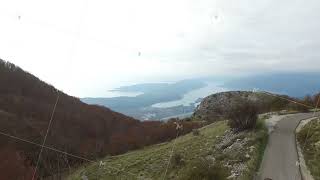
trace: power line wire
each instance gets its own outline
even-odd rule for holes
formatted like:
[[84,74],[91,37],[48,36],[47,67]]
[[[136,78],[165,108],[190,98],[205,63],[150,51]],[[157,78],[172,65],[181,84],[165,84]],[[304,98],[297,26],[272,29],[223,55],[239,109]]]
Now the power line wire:
[[58,91],[57,97],[53,110],[51,114],[51,116],[47,129],[42,145],[40,151],[40,153],[39,153],[36,165],[32,178],[32,180],[34,180],[39,164],[40,160],[41,160],[41,156],[43,151],[43,146],[45,145],[49,131],[50,131],[52,122],[54,117],[55,112],[57,104],[59,100],[60,95],[60,91]]
[[[37,146],[42,147],[42,148],[57,152],[65,155],[68,156],[83,160],[92,163],[98,163],[98,161],[91,160],[74,154],[69,153],[65,151],[60,150],[53,147],[51,147],[44,145],[39,144],[28,140],[11,135],[3,132],[0,132],[1,135],[17,140],[27,143]],[[103,166],[114,170],[115,170],[124,172],[133,176],[137,176],[138,178],[138,175],[130,172],[126,172],[121,170],[117,168],[115,168],[111,166]]]
[[169,166],[172,158],[173,154],[177,139],[179,134],[179,130],[177,130],[177,134],[173,144],[172,148],[170,152],[171,153],[167,164],[165,172],[163,176],[163,180],[165,179],[168,169]]

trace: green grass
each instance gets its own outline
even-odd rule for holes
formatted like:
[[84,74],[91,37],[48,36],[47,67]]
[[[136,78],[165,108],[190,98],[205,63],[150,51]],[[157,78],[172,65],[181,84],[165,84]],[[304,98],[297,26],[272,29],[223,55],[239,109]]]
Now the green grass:
[[268,141],[268,130],[266,126],[265,125],[265,119],[269,117],[265,117],[262,119],[258,120],[257,124],[256,129],[252,135],[251,133],[252,138],[252,142],[251,142],[254,146],[256,150],[253,153],[252,157],[248,163],[247,162],[248,168],[249,169],[245,172],[243,177],[241,178],[244,180],[250,180],[254,178],[256,174],[259,170],[264,154]]
[[[162,179],[167,166],[174,140],[173,141],[147,147],[143,149],[131,152],[120,156],[108,157],[102,160],[107,163],[105,169],[99,169],[99,163],[94,163],[84,168],[78,169],[74,174],[69,177],[70,180],[81,179],[82,174],[85,174],[90,180],[95,179],[104,179],[108,180],[119,179]],[[200,136],[195,136],[191,133],[181,137],[177,138],[174,152],[180,154],[185,163],[186,164],[179,168],[171,166],[168,169],[166,179],[177,179],[186,173],[185,171],[189,163],[195,160],[207,156],[211,152],[216,140],[216,136],[221,136],[228,128],[225,122],[218,122],[200,129]],[[134,174],[136,175],[129,175]]]
[[[165,179],[183,180],[201,176],[200,180],[208,180],[212,179],[219,180],[226,179],[230,174],[230,170],[222,165],[228,160],[233,159],[237,161],[243,161],[248,168],[240,179],[248,180],[252,178],[255,173],[258,169],[262,158],[267,139],[267,133],[263,121],[259,120],[256,129],[236,137],[241,139],[246,138],[250,139],[242,151],[246,151],[249,146],[254,146],[255,150],[251,154],[251,159],[244,158],[245,153],[241,153],[239,150],[225,154],[215,148],[215,146],[220,140],[216,136],[221,137],[228,128],[226,121],[217,122],[200,129],[200,135],[194,135],[191,133],[177,138],[175,143],[174,155],[169,166]],[[169,142],[147,147],[143,149],[134,151],[118,156],[107,157],[101,160],[106,163],[105,167],[99,168],[99,163],[93,163],[75,170],[73,174],[68,177],[69,180],[82,180],[81,176],[84,174],[91,180],[99,179],[104,180],[115,180],[119,179],[126,180],[146,179],[151,180],[160,180],[164,179],[164,174],[166,170],[174,140]],[[211,158],[216,158],[216,163],[212,166]]]
[[301,146],[304,157],[306,164],[315,180],[320,180],[320,122],[317,118],[305,125],[297,135],[297,138]]

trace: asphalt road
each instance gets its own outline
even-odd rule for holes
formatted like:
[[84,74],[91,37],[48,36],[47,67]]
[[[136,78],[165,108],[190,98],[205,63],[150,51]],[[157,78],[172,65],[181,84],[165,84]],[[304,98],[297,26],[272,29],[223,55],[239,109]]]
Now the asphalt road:
[[[301,175],[299,170],[299,166],[297,165],[298,159],[295,140],[295,129],[299,123],[303,119],[307,119],[313,117],[313,113],[303,114],[302,113],[286,117],[279,121],[274,130],[270,135],[268,144],[262,162],[258,179],[263,180],[266,178],[269,178],[273,180],[302,180]],[[315,116],[319,116],[318,112]]]

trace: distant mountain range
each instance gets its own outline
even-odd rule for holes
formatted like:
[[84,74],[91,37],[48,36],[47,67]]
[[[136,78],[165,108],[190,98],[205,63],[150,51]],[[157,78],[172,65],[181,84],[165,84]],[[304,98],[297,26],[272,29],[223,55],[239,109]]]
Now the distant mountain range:
[[294,97],[300,98],[306,95],[310,95],[320,91],[320,73],[277,73],[273,74],[269,74],[252,76],[240,78],[236,78],[232,80],[225,82],[223,86],[229,89],[240,90],[249,90],[258,89],[271,92],[288,95]]
[[[194,104],[186,105],[178,105],[171,107],[152,107],[153,104],[177,100],[181,99],[186,93],[191,93],[195,90],[202,88],[208,83],[219,83],[221,87],[227,90],[244,90],[248,91],[257,90],[262,90],[290,96],[300,98],[308,94],[314,94],[320,91],[320,73],[275,73],[273,74],[268,74],[251,76],[239,78],[221,77],[214,77],[200,78],[180,81],[172,84],[164,83],[159,83],[139,84],[131,86],[126,86],[114,89],[113,91],[124,92],[140,92],[141,94],[135,97],[124,97],[126,96],[109,98],[82,98],[81,100],[89,104],[99,104],[111,108],[111,109],[142,120],[153,119],[162,119],[167,117],[171,117],[189,115],[195,110],[195,105],[199,100],[194,102]],[[212,89],[212,93],[217,92],[216,89]],[[204,94],[201,98],[205,98],[208,94]]]
[[110,108],[115,111],[117,111],[136,118],[143,119],[160,119],[177,114],[189,113],[193,111],[194,106],[178,106],[170,108],[159,108],[151,107],[152,105],[157,103],[177,100],[181,99],[183,95],[193,90],[201,88],[206,86],[206,83],[198,80],[184,80],[174,83],[159,83],[139,84],[131,86],[126,86],[118,88],[112,91],[129,92],[138,92],[143,93],[134,97],[127,97],[125,96],[109,98],[82,98],[81,100],[86,103],[91,104],[96,104],[105,106]]
[[132,108],[138,108],[147,107],[157,103],[162,102],[177,100],[182,98],[183,94],[196,89],[206,86],[205,82],[194,80],[184,80],[172,84],[168,83],[160,83],[140,84],[129,86],[125,86],[118,88],[112,91],[129,92],[139,92],[144,93],[135,97],[125,97],[127,96],[108,98],[82,98],[81,100],[89,104],[97,104],[106,106],[113,109],[117,111],[121,111],[126,110]]

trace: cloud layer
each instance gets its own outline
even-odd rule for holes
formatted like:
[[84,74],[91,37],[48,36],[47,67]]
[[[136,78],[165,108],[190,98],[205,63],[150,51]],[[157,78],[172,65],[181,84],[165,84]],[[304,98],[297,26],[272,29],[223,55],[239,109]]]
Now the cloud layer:
[[63,90],[77,96],[101,96],[107,88],[129,83],[135,83],[153,81],[171,81],[179,79],[213,75],[231,75],[235,76],[248,74],[280,72],[287,71],[291,72],[320,71],[320,36],[319,32],[320,2],[316,0],[284,0],[280,1],[272,0],[230,0],[226,1],[218,0],[213,1],[209,0],[198,1],[194,0],[137,0],[133,1],[129,0],[106,1],[102,0],[58,0],[54,1],[32,0],[28,1],[18,0],[13,0],[6,2],[0,2],[0,21],[2,25],[0,29],[0,57],[16,64]]

